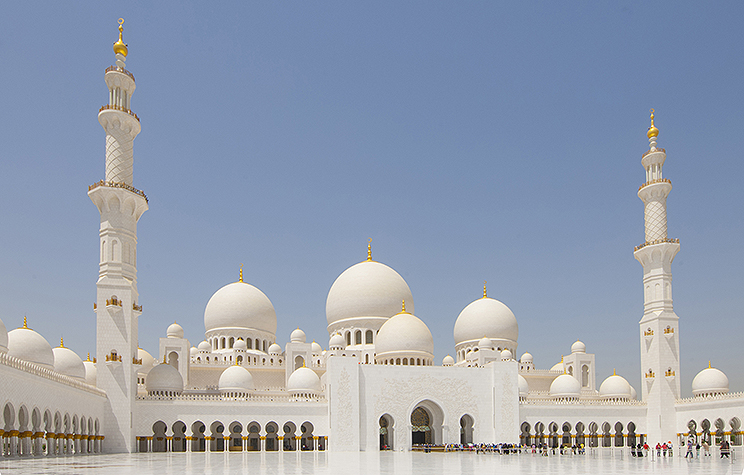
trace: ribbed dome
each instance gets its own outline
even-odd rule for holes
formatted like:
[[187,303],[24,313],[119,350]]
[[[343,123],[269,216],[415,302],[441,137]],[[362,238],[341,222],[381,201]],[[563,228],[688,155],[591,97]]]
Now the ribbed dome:
[[293,343],[305,343],[306,341],[306,336],[305,332],[298,327],[294,330],[292,332],[290,336],[290,341]]
[[224,370],[219,378],[218,387],[220,391],[224,392],[233,391],[242,392],[253,391],[255,388],[251,373],[245,368],[241,366],[235,365]]
[[329,341],[329,348],[339,347],[341,348],[345,348],[346,346],[346,342],[344,338],[341,334],[337,333],[334,333],[331,337]]
[[611,399],[631,399],[631,388],[628,382],[621,376],[614,374],[604,380],[601,385],[599,391],[601,397]]
[[311,345],[311,352],[314,354],[319,354],[322,352],[322,348],[319,344],[314,341],[313,341]]
[[167,330],[167,337],[172,338],[178,338],[180,339],[184,337],[184,330],[180,325],[175,322],[169,326]]
[[529,352],[526,352],[521,356],[520,361],[522,363],[533,363],[533,357]]
[[578,380],[572,376],[564,373],[556,378],[551,384],[550,389],[550,396],[558,398],[579,398],[581,391],[581,386]]
[[516,318],[512,312],[506,305],[499,301],[491,298],[485,297],[472,302],[461,312],[456,321],[454,329],[455,345],[469,341],[476,341],[485,336],[491,339],[507,340],[516,344],[518,337],[518,326]]
[[22,327],[8,332],[8,354],[26,361],[38,364],[50,370],[54,369],[54,355],[51,347],[47,341],[39,334],[31,329]]
[[280,346],[276,343],[274,343],[270,345],[268,349],[268,353],[271,354],[276,355],[281,354],[282,350]]
[[453,357],[449,355],[448,355],[444,357],[442,363],[443,366],[453,366],[455,362]]
[[698,373],[693,380],[692,385],[692,391],[694,396],[721,394],[725,394],[729,392],[729,381],[726,375],[718,369],[709,366]]
[[210,299],[205,310],[204,319],[206,331],[221,329],[254,329],[275,334],[277,324],[276,315],[273,305],[266,295],[257,288],[249,284],[241,282],[236,282],[227,285],[218,290]]
[[205,341],[200,342],[198,346],[198,350],[207,352],[211,352],[212,350],[211,344],[208,341],[204,340]]
[[518,375],[518,379],[519,397],[526,397],[528,394],[529,390],[529,386],[527,381],[522,375]]
[[414,306],[412,294],[405,280],[393,269],[381,263],[374,261],[364,261],[353,266],[344,271],[334,282],[328,294],[326,305],[326,317],[329,325],[340,320],[357,317],[382,317],[387,318],[399,313],[403,299],[410,312],[414,312]]
[[146,378],[146,390],[149,392],[158,391],[180,393],[183,389],[183,380],[179,372],[172,366],[166,363],[161,363],[150,370]]
[[574,353],[585,353],[586,351],[586,345],[582,342],[578,340],[571,346],[571,352]]
[[83,361],[83,363],[85,370],[85,382],[92,386],[96,386],[97,382],[97,371],[96,364],[89,360]]
[[426,324],[416,316],[409,313],[398,313],[384,323],[378,333],[375,348],[378,356],[385,353],[392,352],[423,352],[433,357],[433,340],[432,335]]
[[85,367],[82,360],[75,352],[68,348],[62,347],[57,347],[52,350],[54,357],[54,368],[56,372],[81,380],[85,380],[86,374]]
[[6,327],[1,319],[0,320],[0,353],[2,353],[7,352],[8,348],[8,335]]
[[287,383],[287,391],[297,393],[312,393],[316,394],[320,392],[321,388],[321,384],[320,379],[314,371],[305,367],[301,367],[294,371],[290,376]]

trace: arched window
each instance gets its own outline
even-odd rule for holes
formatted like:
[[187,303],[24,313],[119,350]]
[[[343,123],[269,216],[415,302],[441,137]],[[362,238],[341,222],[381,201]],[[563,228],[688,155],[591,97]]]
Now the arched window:
[[581,381],[582,387],[588,387],[589,383],[589,368],[586,364],[582,366],[581,377]]
[[394,364],[399,365],[401,364],[401,360],[402,359],[398,358],[396,359],[396,363]]
[[372,330],[367,330],[366,332],[366,336],[365,343],[368,344],[373,344],[373,336],[374,334]]
[[221,339],[221,347],[223,350],[226,346],[226,339],[227,338],[223,337]]
[[229,348],[233,348],[234,344],[234,337],[230,337],[229,342]]
[[247,349],[252,349],[253,347],[253,342],[251,338],[246,338],[246,341]]
[[351,333],[348,331],[345,333],[346,341],[347,346],[351,345]]
[[361,330],[357,330],[355,333],[355,344],[359,345],[362,344],[362,334]]

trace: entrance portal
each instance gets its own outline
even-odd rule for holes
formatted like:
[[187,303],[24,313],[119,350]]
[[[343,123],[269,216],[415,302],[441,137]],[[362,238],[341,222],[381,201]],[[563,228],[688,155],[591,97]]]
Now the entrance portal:
[[412,444],[415,445],[432,444],[431,418],[428,412],[423,407],[419,406],[413,411],[411,416],[412,434]]

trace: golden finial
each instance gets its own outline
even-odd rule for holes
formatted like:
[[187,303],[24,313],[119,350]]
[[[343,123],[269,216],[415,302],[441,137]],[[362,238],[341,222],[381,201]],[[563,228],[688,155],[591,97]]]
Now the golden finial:
[[659,130],[655,127],[654,122],[654,109],[650,109],[650,113],[651,125],[649,128],[647,133],[647,137],[650,139],[653,137],[657,137],[659,133]]
[[122,35],[123,31],[123,27],[124,19],[120,17],[118,21],[119,25],[119,37],[118,41],[114,43],[113,48],[115,54],[120,54],[126,58],[128,51],[127,45],[123,43]]
[[28,329],[27,322],[27,318],[24,314],[24,318],[23,327],[21,328]]
[[60,340],[60,348],[64,348],[64,344],[63,337],[61,337]]
[[403,298],[402,303],[402,309],[401,313],[409,313],[406,310],[405,301]]
[[368,242],[367,257],[367,261],[372,261],[372,257],[371,244],[372,239],[370,238],[368,238]]
[[483,290],[483,298],[487,298],[487,281],[484,281]]
[[163,364],[166,364],[166,355],[164,355],[163,360]]
[[304,359],[303,360],[303,368],[306,368],[306,363]]
[[564,361],[564,355],[561,356],[561,361],[559,362],[563,363]]
[[712,368],[710,359],[709,362],[709,366],[708,367],[709,369]]
[[242,262],[240,266],[239,277],[239,282],[243,283],[243,266]]
[[617,369],[613,368],[613,376],[616,376],[616,370]]
[[88,351],[87,356],[87,360],[88,362],[92,361],[90,359],[90,354]]

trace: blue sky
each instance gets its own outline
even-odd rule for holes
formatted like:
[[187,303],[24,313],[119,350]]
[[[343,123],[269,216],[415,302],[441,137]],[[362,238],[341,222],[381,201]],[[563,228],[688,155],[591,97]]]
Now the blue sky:
[[10,330],[21,325],[23,316],[55,346],[62,335],[67,345],[83,356],[95,346],[94,298],[98,267],[98,212],[86,195],[88,185],[104,177],[104,134],[95,116],[108,97],[103,72],[112,62],[118,17],[124,17],[129,69],[138,81],[131,108],[142,118],[142,132],[135,141],[135,186],[148,194],[151,206],[139,223],[140,346],[153,353],[168,324],[177,319],[194,345],[203,339],[203,310],[212,293],[237,278],[239,264],[245,263],[245,278],[268,294],[278,313],[277,341],[284,343],[297,325],[326,348],[325,296],[341,271],[366,257],[366,239],[372,237],[374,258],[393,267],[409,282],[417,312],[433,332],[437,362],[453,350],[452,326],[461,309],[480,296],[484,279],[490,295],[511,307],[520,325],[518,354],[530,350],[538,367],[550,368],[578,337],[597,355],[598,382],[616,370],[640,391],[638,322],[642,313],[641,266],[632,257],[633,246],[643,242],[643,207],[635,192],[646,177],[639,160],[647,148],[648,109],[656,108],[659,144],[668,151],[664,174],[674,182],[668,205],[669,237],[680,237],[682,248],[673,265],[675,310],[680,317],[683,393],[689,395],[692,377],[709,362],[729,374],[732,390],[744,390],[744,374],[739,367],[744,278],[741,246],[743,125],[741,3],[655,2],[634,3],[474,2],[249,2],[194,4],[147,2],[19,2],[5,5],[0,21],[0,79],[3,85],[0,119],[2,227],[0,242],[0,316]]

